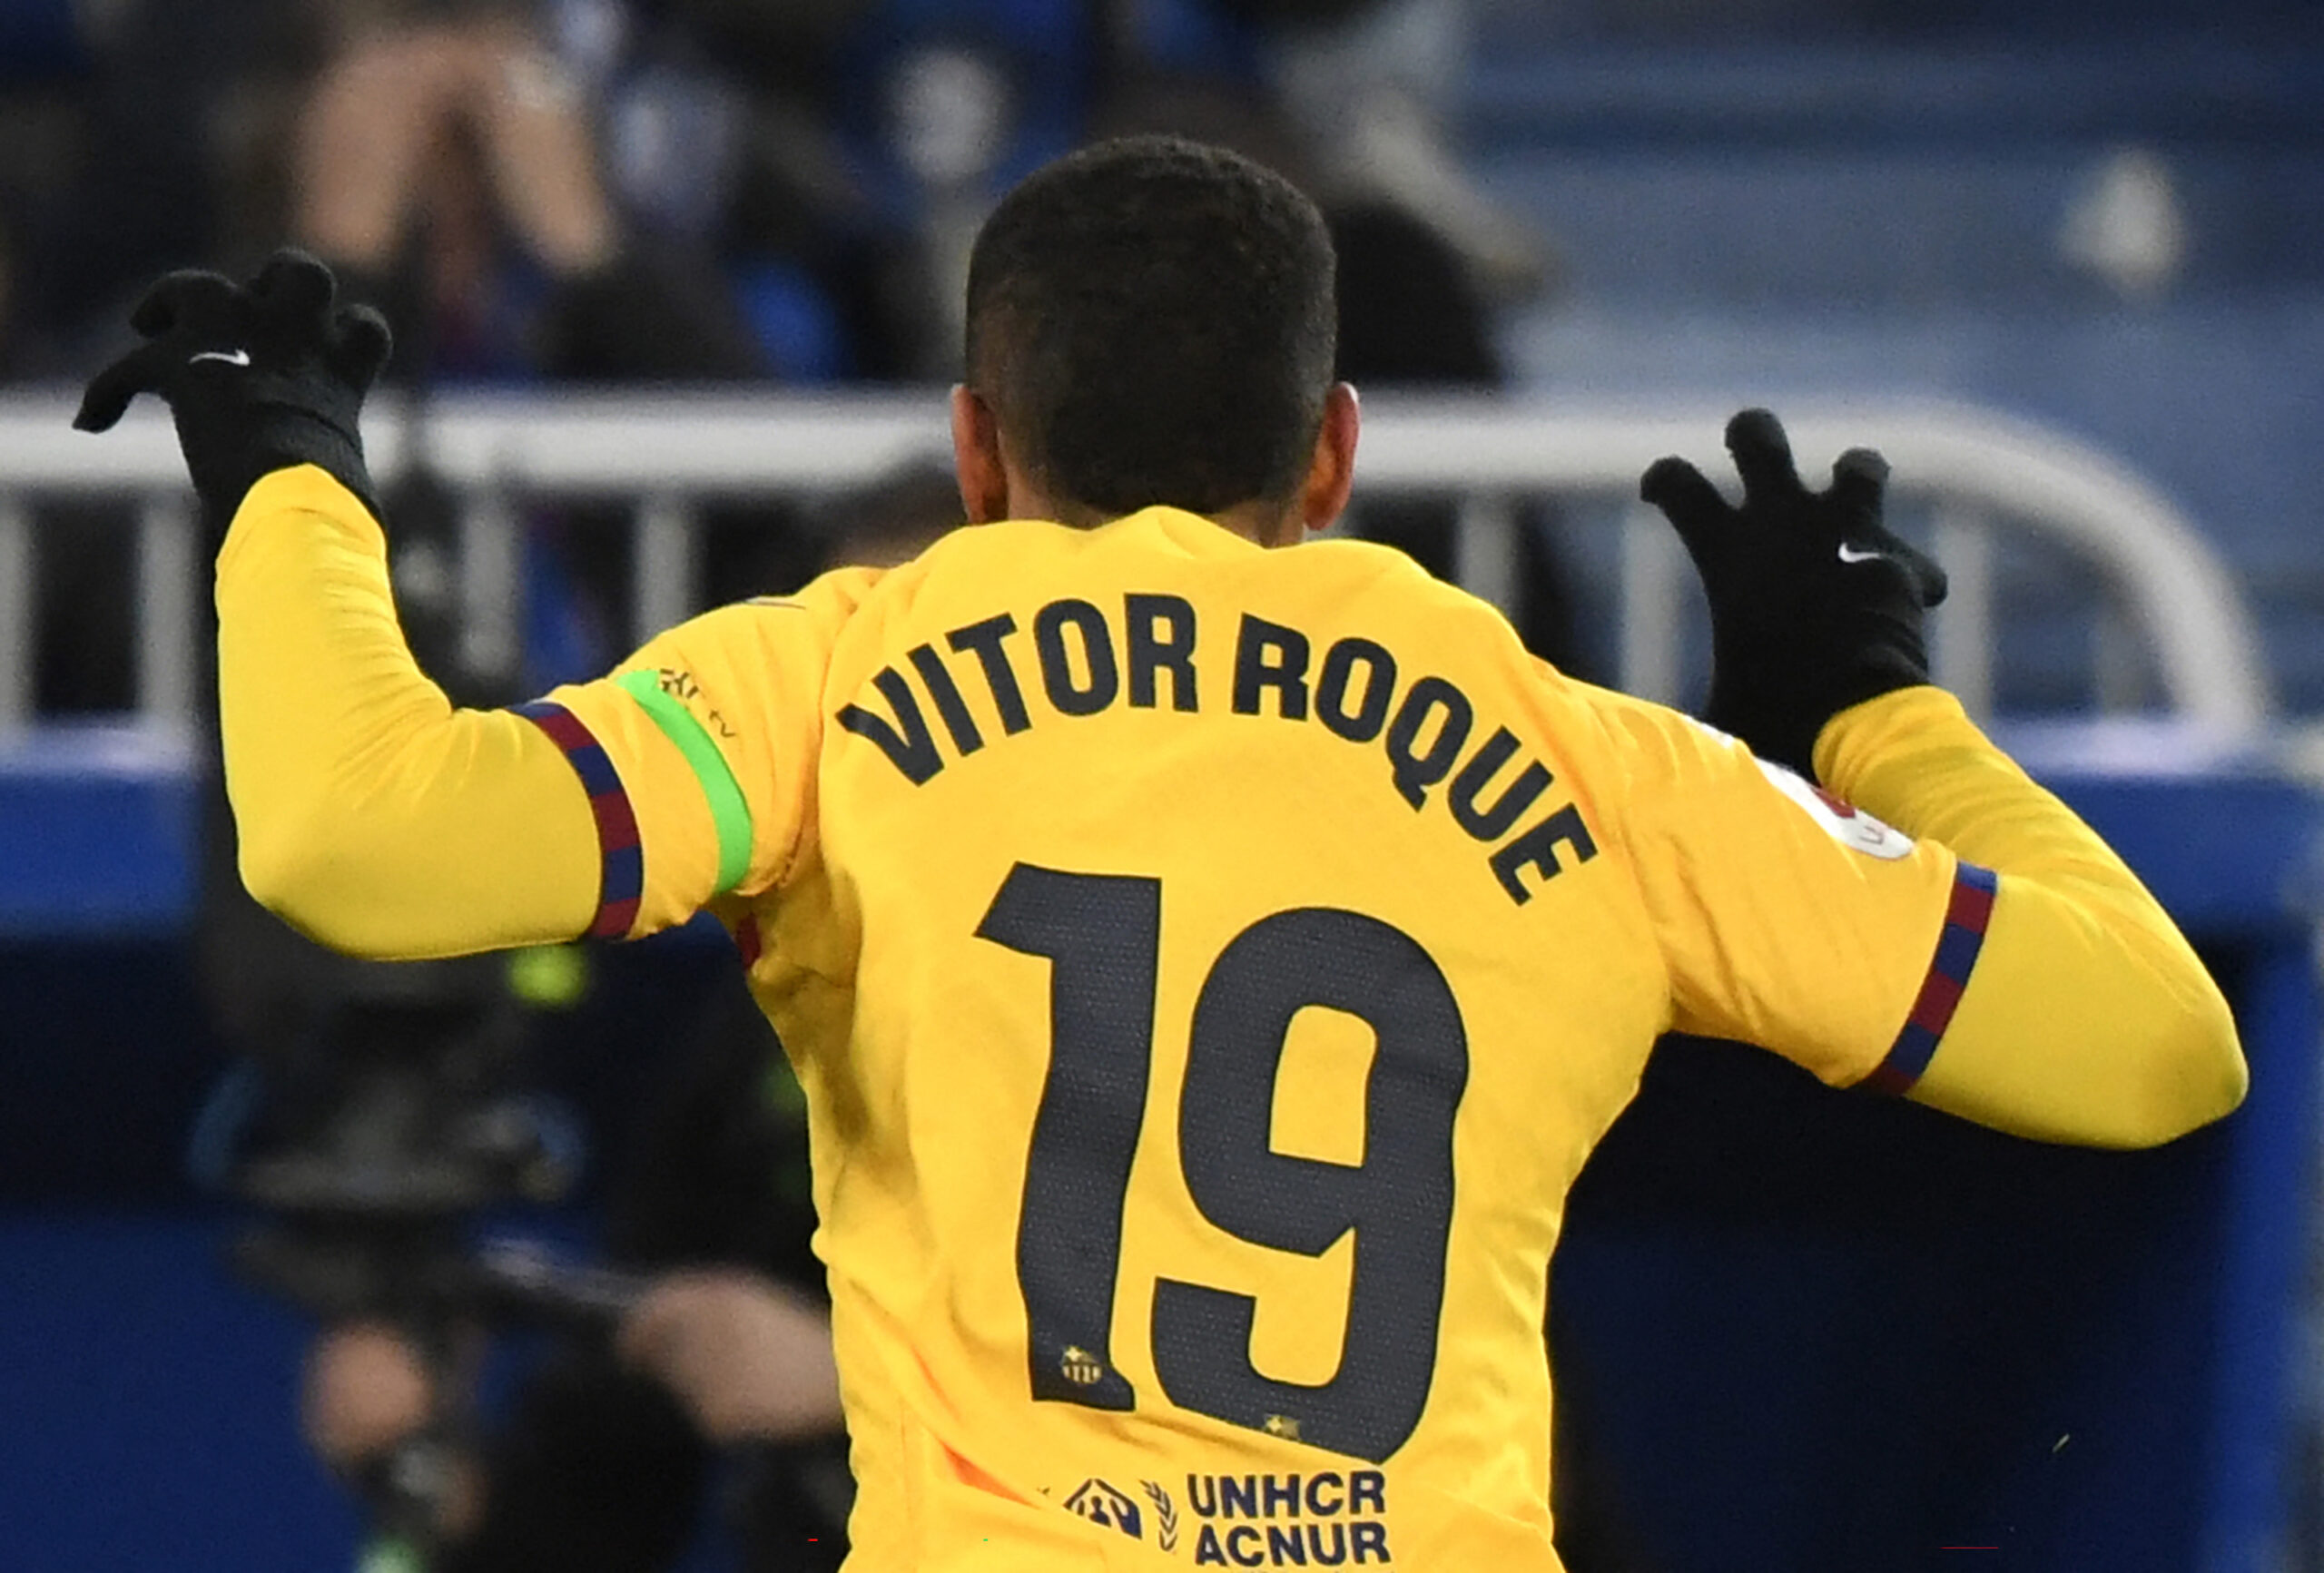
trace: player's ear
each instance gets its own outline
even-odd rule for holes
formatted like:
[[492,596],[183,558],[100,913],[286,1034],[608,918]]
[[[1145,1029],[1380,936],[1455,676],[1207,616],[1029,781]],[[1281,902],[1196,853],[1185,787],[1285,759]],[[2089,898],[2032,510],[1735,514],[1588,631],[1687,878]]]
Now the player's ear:
[[1001,449],[998,422],[990,406],[964,384],[953,386],[950,395],[950,418],[956,472],[963,506],[970,523],[981,524],[1007,518],[1009,512],[1009,487]]
[[1353,385],[1338,381],[1327,392],[1324,414],[1309,470],[1298,500],[1298,516],[1308,531],[1327,528],[1346,508],[1352,487],[1360,423],[1358,397]]

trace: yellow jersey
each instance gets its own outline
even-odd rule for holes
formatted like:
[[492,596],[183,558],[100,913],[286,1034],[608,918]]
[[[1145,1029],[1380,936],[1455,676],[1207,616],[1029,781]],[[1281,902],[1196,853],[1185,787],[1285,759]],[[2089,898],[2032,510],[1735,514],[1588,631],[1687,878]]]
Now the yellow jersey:
[[303,466],[269,475],[247,496],[218,558],[221,731],[243,878],[265,903],[321,940],[368,957],[414,958],[665,928],[708,909],[730,927],[805,1087],[832,1324],[860,1489],[851,1566],[876,1573],[1295,1567],[1556,1569],[1547,1501],[1550,1382],[1541,1340],[1546,1271],[1567,1189],[1667,1027],[1761,1043],[1837,1085],[1873,1086],[2028,1136],[2122,1146],[2164,1142],[2235,1106],[2247,1075],[2225,1000],[2171,919],[2103,843],[1928,686],[1867,700],[1822,728],[1816,768],[1864,813],[1675,713],[1576,683],[1527,657],[1498,614],[1383,549],[1336,541],[1265,552],[1197,516],[1156,508],[1088,532],[1029,522],[964,529],[899,569],[832,574],[803,593],[715,611],[655,640],[612,675],[511,711],[458,710],[415,666],[395,620],[379,524],[330,476]]
[[1344,541],[1267,552],[1196,516],[1157,507],[1090,531],[1022,522],[963,529],[901,568],[836,572],[799,594],[720,609],[653,641],[616,675],[525,706],[580,770],[601,830],[600,933],[643,933],[710,907],[730,925],[810,1101],[819,1232],[859,1484],[852,1565],[874,1569],[1389,1566],[1551,1570],[1546,1275],[1567,1189],[1670,1027],[1772,1044],[1829,1082],[1909,1081],[1932,1051],[1974,961],[1994,900],[1993,877],[1841,804],[1680,714],[1572,681],[1528,656],[1497,613],[1384,548]]

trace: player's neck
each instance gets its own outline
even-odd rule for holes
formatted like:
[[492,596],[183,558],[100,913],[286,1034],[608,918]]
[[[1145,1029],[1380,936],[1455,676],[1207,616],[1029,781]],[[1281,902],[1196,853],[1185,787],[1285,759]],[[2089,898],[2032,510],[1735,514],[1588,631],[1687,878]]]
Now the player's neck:
[[1297,545],[1307,534],[1296,509],[1281,504],[1254,501],[1207,516],[1223,528],[1265,547]]
[[[1280,503],[1255,500],[1201,516],[1230,533],[1265,547],[1295,545],[1306,535],[1296,508]],[[1009,508],[1010,517],[1046,519],[1081,528],[1096,528],[1122,515],[1047,496],[1037,488],[1015,483],[1012,477]]]

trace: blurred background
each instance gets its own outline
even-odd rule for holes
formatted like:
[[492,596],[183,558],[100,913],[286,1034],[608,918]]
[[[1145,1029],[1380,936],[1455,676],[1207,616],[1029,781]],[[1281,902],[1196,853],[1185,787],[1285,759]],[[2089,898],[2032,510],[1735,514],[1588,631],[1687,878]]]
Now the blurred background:
[[[600,671],[645,633],[725,598],[788,589],[832,563],[900,560],[953,523],[938,388],[957,374],[960,283],[977,222],[1016,177],[1095,135],[1176,130],[1250,152],[1315,193],[1341,247],[1342,367],[1368,394],[1355,533],[1390,542],[1504,606],[1537,651],[1583,675],[1683,703],[1700,692],[1706,640],[1683,558],[1629,496],[1643,464],[1673,448],[1707,462],[1733,408],[1767,402],[1789,420],[1807,472],[1860,441],[1896,462],[1896,511],[1953,570],[1939,675],[2122,847],[2230,983],[2256,1069],[2248,1109],[2161,1155],[2059,1154],[1833,1096],[1725,1046],[1673,1042],[1578,1193],[1557,1283],[1563,1544],[1573,1569],[2324,1569],[2324,1283],[2318,1275],[2317,801],[2324,721],[2324,7],[2300,0],[0,0],[0,1566],[39,1569],[349,1568],[443,1539],[472,1477],[499,1514],[563,1521],[564,1540],[463,1520],[444,1567],[828,1567],[844,1498],[825,1425],[727,1437],[609,1356],[607,1336],[664,1274],[715,1264],[813,1304],[796,1102],[717,930],[429,971],[338,967],[241,900],[210,754],[205,552],[162,418],[94,444],[64,429],[77,382],[124,343],[126,307],[165,268],[246,269],[289,240],[390,313],[399,348],[367,425],[390,516],[397,590],[423,662],[462,699],[505,703]],[[396,1452],[339,1447],[325,1415],[349,1324],[393,1329],[389,1375],[433,1379]],[[537,1249],[478,1263],[478,1241],[515,1232]]]

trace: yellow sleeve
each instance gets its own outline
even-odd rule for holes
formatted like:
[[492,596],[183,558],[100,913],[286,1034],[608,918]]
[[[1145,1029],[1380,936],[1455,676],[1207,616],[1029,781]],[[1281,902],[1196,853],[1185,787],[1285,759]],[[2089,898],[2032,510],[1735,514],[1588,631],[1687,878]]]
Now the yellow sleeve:
[[265,477],[245,497],[218,559],[220,706],[226,783],[237,823],[241,877],[260,900],[323,944],[379,959],[421,959],[570,939],[586,929],[596,903],[600,862],[590,803],[556,746],[535,723],[508,713],[456,710],[415,665],[393,612],[381,529],[355,497],[319,467],[299,467]]
[[1669,975],[1674,1029],[1757,1043],[1786,1056],[1836,1086],[1858,1084],[1914,1047],[1905,1037],[1908,1009],[1924,983],[1963,871],[1943,846],[1908,838],[1820,794],[1794,773],[1758,760],[1738,742],[1666,708],[1619,695],[1603,695],[1597,708],[1616,760],[1620,796],[1604,802],[1600,818],[1614,824]]
[[2129,1147],[2165,1142],[2230,1111],[2242,1098],[2249,1076],[2226,1000],[2174,923],[2102,839],[1984,738],[1948,693],[1927,687],[1904,690],[1854,707],[1827,723],[1816,748],[1818,776],[1869,811],[1998,871],[1998,886],[1983,943],[1937,1051],[1910,1092],[1916,1100],[2021,1136]]
[[713,611],[658,635],[600,681],[558,688],[541,702],[519,707],[561,743],[587,786],[605,833],[606,879],[592,932],[615,937],[648,933],[684,921],[721,895],[755,896],[784,881],[814,821],[824,681],[833,644],[881,571],[859,568],[829,573],[794,596],[757,598]]
[[243,880],[260,900],[320,941],[353,954],[405,960],[575,938],[640,936],[685,920],[717,895],[753,895],[782,881],[812,819],[822,688],[832,644],[878,572],[854,569],[824,576],[796,597],[761,599],[708,614],[655,638],[609,677],[505,711],[456,710],[415,665],[393,614],[381,529],[352,495],[320,469],[303,467],[266,477],[245,498],[219,560],[221,712],[229,794],[236,814]]

